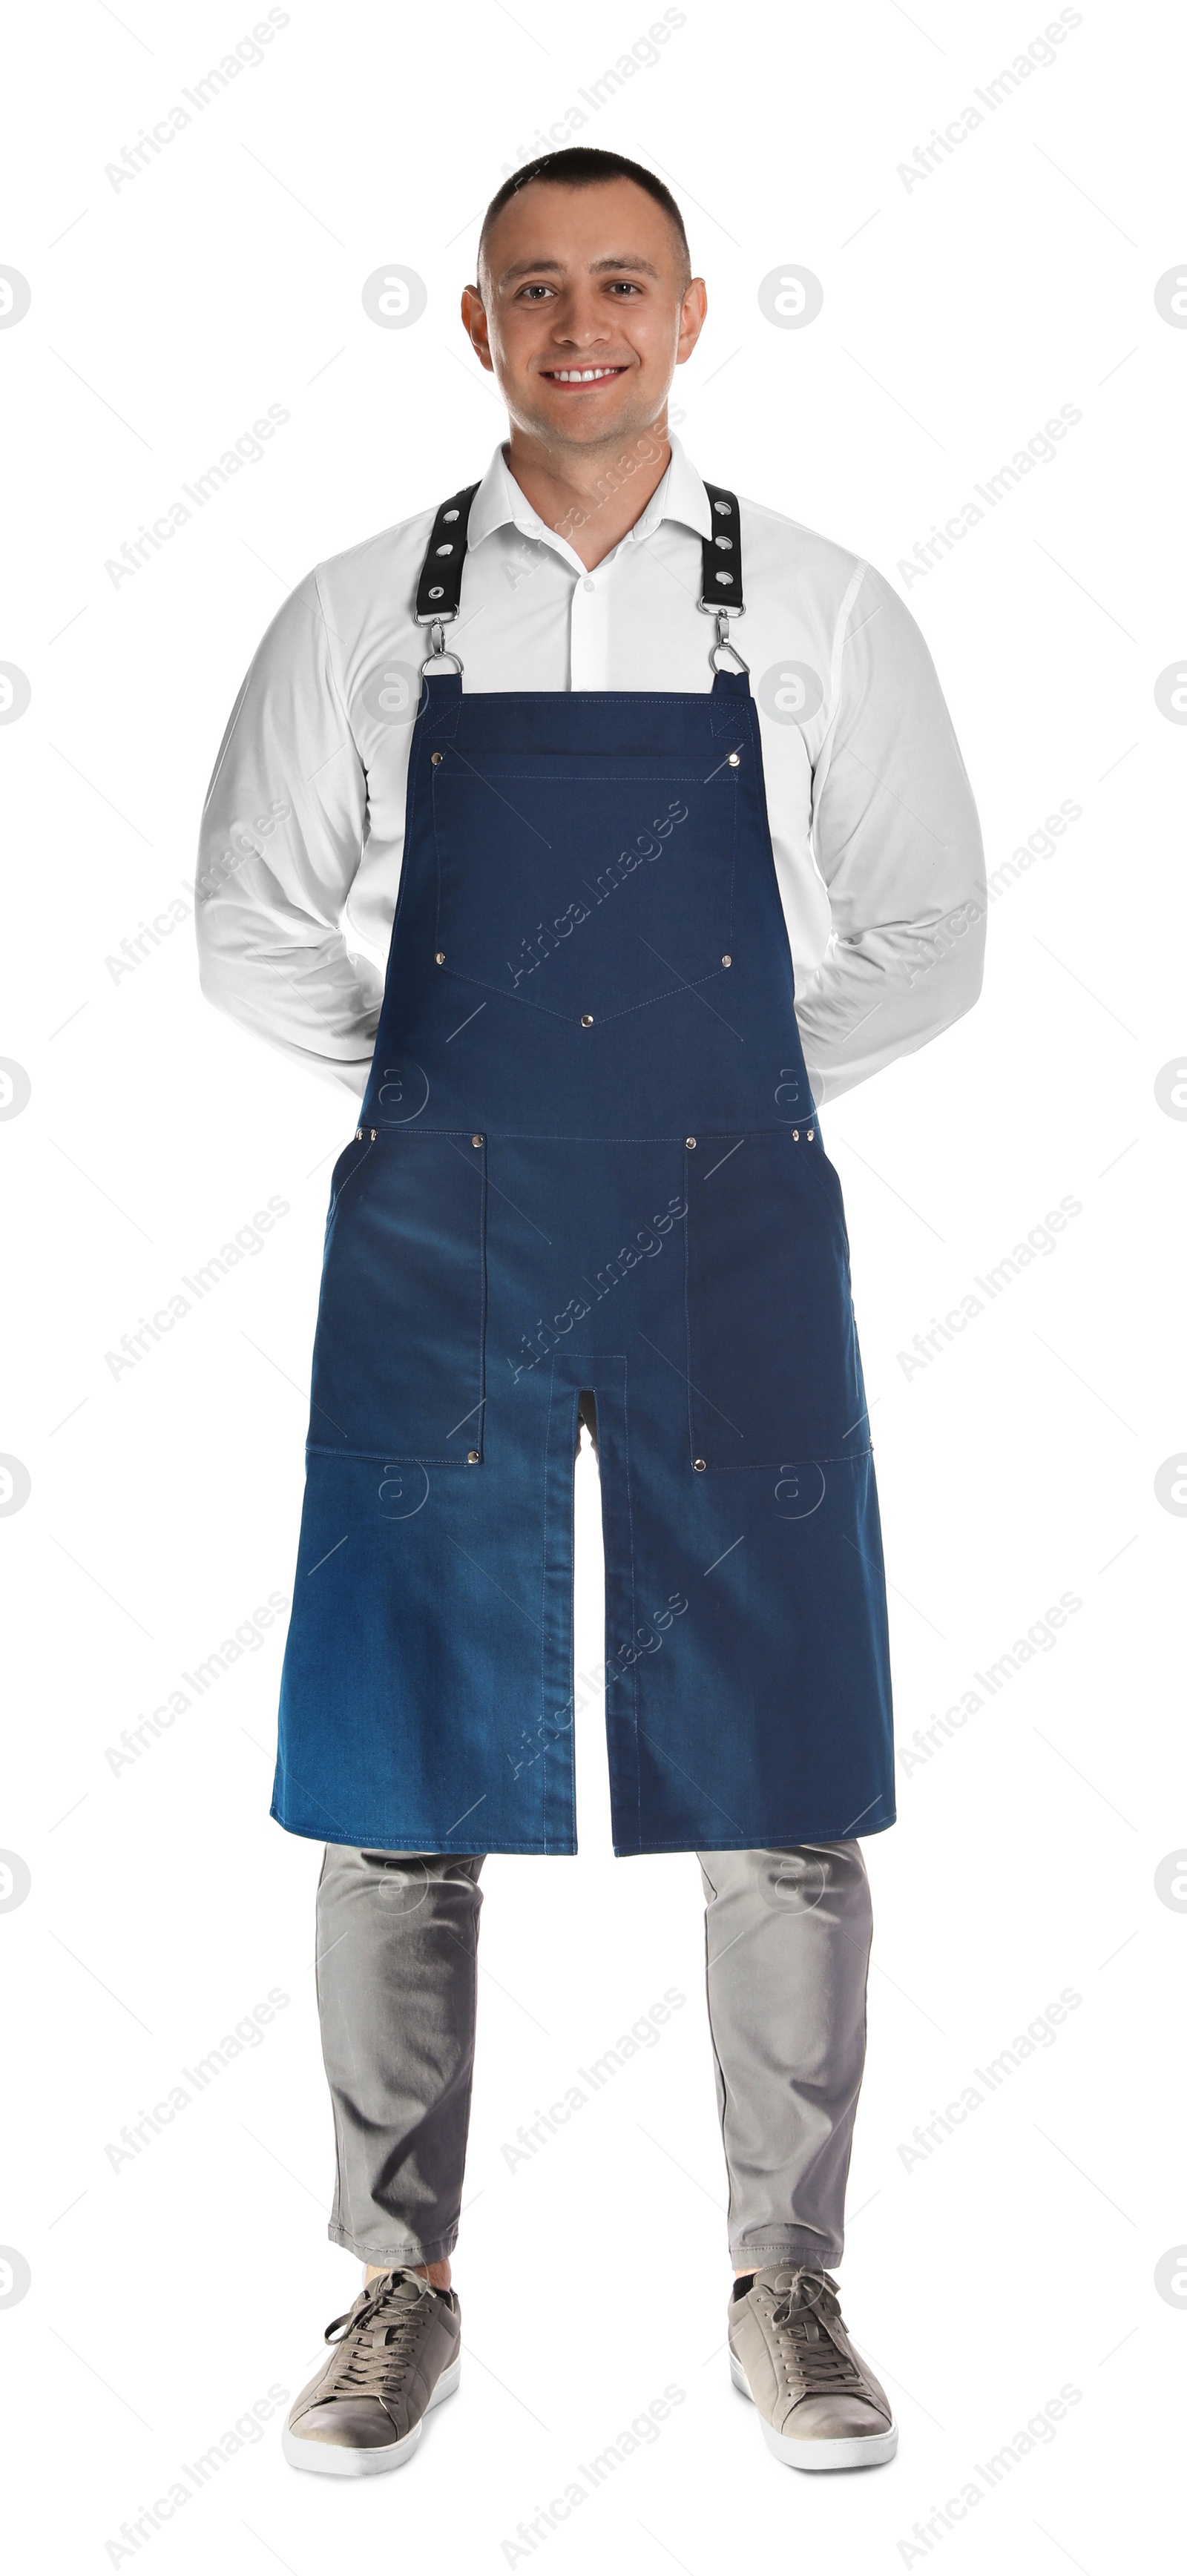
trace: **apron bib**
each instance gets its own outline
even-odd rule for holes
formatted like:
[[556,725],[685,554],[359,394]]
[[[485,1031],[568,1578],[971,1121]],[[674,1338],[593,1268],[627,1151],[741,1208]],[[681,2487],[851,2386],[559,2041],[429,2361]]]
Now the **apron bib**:
[[[333,1169],[314,1355],[305,1501],[282,1688],[273,1817],[295,1834],[382,1849],[574,1852],[573,1469],[582,1395],[596,1404],[606,1577],[606,1719],[615,1853],[791,1845],[877,1832],[894,1821],[891,1691],[880,1525],[840,1184],[820,1137],[794,1011],[794,971],[772,856],[757,717],[746,672],[717,666],[743,597],[736,499],[712,486],[700,605],[718,615],[710,693],[463,693],[461,666],[425,678],[411,746],[403,865],[375,1051],[358,1130]],[[438,511],[417,596],[438,663],[458,605],[471,489]]]

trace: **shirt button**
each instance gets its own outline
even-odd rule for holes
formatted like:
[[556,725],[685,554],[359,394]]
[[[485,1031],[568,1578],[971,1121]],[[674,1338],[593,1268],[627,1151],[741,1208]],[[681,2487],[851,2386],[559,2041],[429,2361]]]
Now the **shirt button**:
[[583,590],[587,592],[592,592],[595,587],[594,581],[587,576],[582,583]]

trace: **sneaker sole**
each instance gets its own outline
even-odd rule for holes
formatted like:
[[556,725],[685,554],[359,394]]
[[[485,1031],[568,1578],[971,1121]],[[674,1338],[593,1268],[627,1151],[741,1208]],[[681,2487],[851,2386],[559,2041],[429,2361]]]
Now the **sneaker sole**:
[[[403,2466],[419,2445],[424,2421],[423,2416],[405,2435],[389,2445],[358,2447],[314,2441],[286,2425],[281,2436],[285,2460],[295,2468],[323,2474],[358,2477],[388,2472]],[[424,2413],[457,2391],[460,2379],[460,2356],[440,2375]]]
[[[898,2427],[893,2421],[885,2434],[801,2441],[779,2433],[759,2411],[760,2428],[767,2447],[781,2463],[806,2471],[834,2471],[883,2465],[895,2456],[898,2445]],[[755,2402],[742,2366],[731,2351],[730,2367],[733,2384],[751,2403]]]

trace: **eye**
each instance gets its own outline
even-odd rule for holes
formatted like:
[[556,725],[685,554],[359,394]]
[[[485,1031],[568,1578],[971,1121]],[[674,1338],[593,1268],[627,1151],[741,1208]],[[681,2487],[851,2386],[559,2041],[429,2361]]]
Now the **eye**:
[[550,295],[554,290],[544,282],[536,282],[528,285],[521,289],[519,300],[540,300]]

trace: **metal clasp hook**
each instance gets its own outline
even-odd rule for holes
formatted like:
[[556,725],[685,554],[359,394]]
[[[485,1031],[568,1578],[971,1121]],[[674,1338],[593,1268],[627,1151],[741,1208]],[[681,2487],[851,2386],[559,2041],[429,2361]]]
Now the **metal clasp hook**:
[[702,598],[697,603],[700,612],[713,617],[715,622],[715,641],[708,658],[715,674],[718,668],[717,656],[720,651],[728,649],[741,670],[749,674],[750,667],[730,640],[729,629],[730,619],[745,614],[744,608],[729,608],[716,601],[708,601]]
[[[729,632],[729,621],[731,612],[717,605],[713,611],[715,619],[715,641],[709,655],[711,667],[715,673],[719,666],[716,657],[721,650],[728,650],[741,670],[749,675],[750,667],[732,642]],[[739,614],[744,612],[736,611],[732,614]]]
[[452,662],[459,676],[463,674],[464,666],[460,657],[451,649],[444,647],[444,622],[440,616],[434,616],[430,621],[430,652],[421,663],[419,676],[423,677],[431,662],[442,660]]

